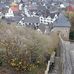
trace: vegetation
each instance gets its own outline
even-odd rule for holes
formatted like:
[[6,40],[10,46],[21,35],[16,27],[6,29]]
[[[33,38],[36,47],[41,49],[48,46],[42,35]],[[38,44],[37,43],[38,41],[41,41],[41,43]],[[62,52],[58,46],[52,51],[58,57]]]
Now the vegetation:
[[74,40],[74,31],[71,31],[69,36],[71,40]]
[[74,12],[68,13],[70,12],[66,13],[66,18],[67,16],[70,21],[71,23],[71,31],[74,31]]
[[72,12],[68,13],[70,12],[66,13],[66,15],[69,19],[71,23],[71,26],[69,38],[70,40],[74,40],[74,12]]
[[[50,55],[55,48],[57,48],[58,44],[58,37],[56,33],[54,33],[49,36],[47,36],[37,32],[38,31],[35,31],[29,28],[30,29],[23,27],[18,27],[14,25],[6,25],[0,24],[0,48],[4,50],[0,50],[0,51],[4,53],[0,55],[4,59],[3,61],[11,68],[15,71],[19,72],[23,71],[27,74],[30,73],[28,74],[31,74],[32,71],[32,74],[33,74],[33,72],[37,74],[43,74],[44,70],[45,72],[46,62],[47,58],[46,57]],[[0,61],[0,64],[2,64],[2,61]],[[29,72],[27,73],[25,72]]]

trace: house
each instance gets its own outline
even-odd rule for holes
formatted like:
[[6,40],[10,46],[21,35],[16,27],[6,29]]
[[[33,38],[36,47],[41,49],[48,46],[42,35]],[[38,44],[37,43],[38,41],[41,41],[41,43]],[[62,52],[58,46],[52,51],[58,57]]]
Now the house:
[[0,12],[1,12],[5,13],[7,9],[7,5],[4,3],[0,3]]
[[20,11],[23,10],[23,4],[21,2],[19,5],[19,9]]
[[29,4],[28,9],[31,11],[37,11],[37,4],[38,3],[34,2]]
[[53,17],[52,19],[51,16],[51,15],[46,18],[42,16],[40,16],[40,23],[46,24],[50,24],[57,20],[58,19],[58,15],[56,13]]
[[20,0],[14,0],[14,2],[18,3],[22,1]]
[[24,7],[24,12],[27,17],[30,17],[29,10],[28,11],[28,6],[26,4]]
[[40,23],[44,24],[48,24],[51,23],[52,20],[50,16],[46,18],[45,18],[42,16],[40,16]]
[[71,25],[69,21],[64,15],[65,14],[60,13],[60,14],[58,18],[53,24],[53,30],[52,28],[51,32],[56,32],[61,34],[64,39],[68,40],[69,38],[69,34]]
[[15,17],[14,16],[14,14],[12,9],[10,7],[7,14],[6,12],[5,14],[5,18]]
[[2,12],[0,12],[0,18],[1,20],[4,16]]
[[74,7],[72,5],[68,5],[70,6],[67,6],[66,10],[67,8],[67,11],[74,11]]
[[0,0],[2,4],[3,3],[10,3],[14,1],[15,0]]
[[14,12],[18,13],[19,11],[19,5],[17,3],[13,2],[12,2],[10,6],[11,10]]
[[43,15],[43,17],[46,17],[47,15],[46,11],[47,11],[46,7],[39,4],[38,3],[37,10],[37,11],[40,16]]
[[25,5],[28,5],[29,1],[27,0],[22,0]]
[[60,4],[60,8],[65,9],[66,8],[64,4]]

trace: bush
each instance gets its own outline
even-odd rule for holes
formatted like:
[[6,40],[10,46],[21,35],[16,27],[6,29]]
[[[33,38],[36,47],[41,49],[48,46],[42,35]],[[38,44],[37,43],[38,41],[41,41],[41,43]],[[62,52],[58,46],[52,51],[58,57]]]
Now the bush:
[[72,32],[74,31],[70,32],[69,38],[70,40],[74,40],[74,32]]
[[66,17],[68,17],[70,21],[71,25],[71,31],[74,31],[74,12],[70,12],[72,13],[69,12],[67,14],[66,12]]
[[53,50],[57,47],[58,43],[58,38],[56,34],[52,34],[51,36],[47,36],[39,33],[38,32],[31,29],[21,27],[17,27],[13,25],[14,26],[10,25],[1,25],[0,28],[0,47],[5,49],[5,57],[6,57],[5,59],[11,67],[15,69],[21,71],[19,70],[30,71],[34,68],[40,67],[41,64],[45,65],[44,64],[46,59],[44,54],[46,54],[50,55]]

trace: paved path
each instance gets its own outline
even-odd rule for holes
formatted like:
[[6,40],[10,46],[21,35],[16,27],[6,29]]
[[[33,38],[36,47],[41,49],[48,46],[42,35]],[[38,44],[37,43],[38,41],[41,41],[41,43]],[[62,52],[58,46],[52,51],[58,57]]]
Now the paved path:
[[55,62],[55,66],[52,72],[48,74],[60,74],[59,65],[59,57],[56,57]]

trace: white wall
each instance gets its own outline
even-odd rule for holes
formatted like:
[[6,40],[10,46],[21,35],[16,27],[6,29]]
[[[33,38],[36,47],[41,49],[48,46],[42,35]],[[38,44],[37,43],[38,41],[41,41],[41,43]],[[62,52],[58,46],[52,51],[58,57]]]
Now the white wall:
[[40,23],[47,24],[52,22],[52,20],[50,16],[46,18],[45,18],[42,16],[40,16]]

